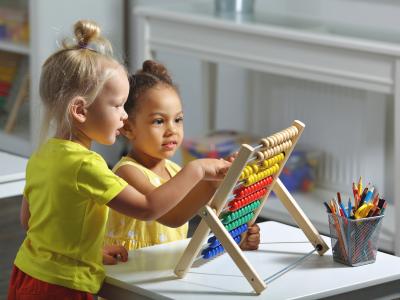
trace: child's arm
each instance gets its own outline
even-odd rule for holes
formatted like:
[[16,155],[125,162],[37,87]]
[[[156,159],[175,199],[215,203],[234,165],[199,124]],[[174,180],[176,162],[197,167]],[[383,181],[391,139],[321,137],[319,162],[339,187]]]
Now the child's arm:
[[[188,220],[192,218],[202,206],[206,204],[211,198],[214,194],[220,183],[219,181],[201,181],[193,188],[183,201],[182,201],[175,207],[160,218],[157,221],[165,225],[172,227],[178,227],[184,224]],[[237,156],[237,151],[227,158],[224,159],[231,163],[232,163]],[[202,204],[200,205],[193,205],[195,204]]]
[[20,222],[22,227],[26,232],[28,229],[28,223],[30,218],[29,205],[25,197],[26,196],[23,196],[21,205],[20,214]]
[[201,181],[195,186],[181,202],[168,212],[160,218],[157,221],[167,226],[172,227],[177,227],[181,226],[195,215],[201,207],[205,205],[211,198],[216,191],[216,187],[212,181]]
[[148,178],[141,170],[134,166],[127,164],[129,165],[124,165],[118,168],[116,172],[115,173],[120,177],[124,179],[125,181],[139,192],[145,195],[149,194],[151,192],[157,188],[157,187],[152,184],[149,180]]
[[[173,208],[202,180],[219,180],[223,178],[230,165],[228,161],[213,159],[200,159],[191,162],[166,183],[155,189],[146,195],[129,185],[112,200],[108,204],[109,207],[129,216],[143,220],[156,220]],[[199,208],[206,203],[210,199],[202,198],[202,202],[198,203],[191,203],[197,205]]]
[[[202,180],[186,195],[182,201],[160,218],[156,220],[162,224],[171,227],[178,227],[182,225],[195,215],[200,207],[197,203],[204,203],[204,199],[211,199],[211,197],[215,191],[215,186],[212,181],[206,181]],[[128,165],[124,165],[117,170],[115,173],[126,181],[133,187],[141,193],[146,195],[156,189],[156,188],[138,168]]]

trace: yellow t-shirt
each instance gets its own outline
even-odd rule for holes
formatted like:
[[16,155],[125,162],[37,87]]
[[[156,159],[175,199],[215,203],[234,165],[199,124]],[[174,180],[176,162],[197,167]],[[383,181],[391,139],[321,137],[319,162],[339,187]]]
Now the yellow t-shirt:
[[105,276],[102,261],[102,249],[108,210],[106,204],[122,191],[128,185],[125,181],[114,174],[101,156],[77,143],[70,141],[58,139],[49,139],[28,161],[24,194],[29,204],[30,217],[27,235],[18,252],[15,261],[15,265],[24,272],[37,279],[50,283],[82,291],[97,293]]
[[[177,228],[171,228],[161,224],[156,221],[142,221],[121,214],[113,210],[110,210],[106,229],[105,244],[112,245],[122,245],[128,250],[137,249],[158,244],[170,242],[187,238],[188,227],[187,223]],[[123,157],[116,165],[113,170],[114,172],[123,165],[129,165],[140,170],[147,177],[151,184],[157,187],[165,183],[166,181],[152,171],[136,162],[136,161],[128,157]],[[180,170],[179,166],[171,161],[166,160],[166,168],[172,178]]]

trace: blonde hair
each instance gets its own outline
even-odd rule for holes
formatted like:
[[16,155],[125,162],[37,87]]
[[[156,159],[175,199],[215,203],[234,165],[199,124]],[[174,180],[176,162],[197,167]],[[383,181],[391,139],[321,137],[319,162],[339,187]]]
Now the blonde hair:
[[93,103],[99,93],[102,89],[106,81],[113,76],[118,66],[122,66],[113,57],[111,45],[108,40],[102,37],[99,26],[94,21],[80,20],[74,24],[74,31],[75,37],[72,42],[63,41],[62,47],[48,58],[43,65],[40,79],[39,90],[41,99],[44,106],[44,114],[42,124],[40,141],[43,142],[46,137],[51,126],[54,125],[58,131],[69,135],[69,139],[71,139],[73,130],[69,113],[69,107],[73,98],[79,96],[84,98],[88,106]]

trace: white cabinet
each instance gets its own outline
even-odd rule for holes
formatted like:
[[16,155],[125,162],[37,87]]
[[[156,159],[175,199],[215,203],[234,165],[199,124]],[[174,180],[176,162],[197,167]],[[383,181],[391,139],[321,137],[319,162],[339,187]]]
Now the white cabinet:
[[95,20],[101,27],[105,36],[110,39],[114,47],[115,53],[121,60],[125,58],[123,44],[124,0],[112,1],[100,1],[90,0],[80,1],[76,0],[66,1],[38,0],[26,0],[29,13],[30,42],[27,46],[1,41],[0,45],[0,51],[7,51],[21,54],[29,58],[29,66],[30,84],[29,99],[18,115],[15,129],[9,135],[0,129],[0,150],[26,156],[30,154],[37,144],[39,136],[41,121],[41,105],[38,88],[41,66],[46,58],[57,49],[57,45],[61,43],[63,38],[72,36],[73,24],[80,19],[86,19]]
[[[136,8],[132,27],[136,34],[131,44],[131,51],[135,56],[134,65],[161,52],[175,53],[190,56],[203,62],[203,74],[199,77],[206,80],[198,85],[204,88],[205,102],[208,106],[204,111],[204,118],[210,118],[211,130],[219,121],[214,119],[229,116],[230,107],[226,106],[224,111],[216,102],[218,65],[222,63],[249,70],[248,95],[243,100],[248,106],[247,113],[251,116],[231,115],[232,124],[237,118],[247,118],[248,124],[246,129],[258,134],[266,135],[280,129],[295,118],[310,126],[306,127],[303,140],[317,148],[328,149],[321,178],[322,188],[310,196],[299,197],[298,201],[304,204],[306,212],[323,233],[327,233],[327,219],[321,204],[335,195],[335,190],[350,189],[351,180],[355,180],[362,175],[373,182],[378,181],[394,204],[386,216],[382,236],[384,249],[400,255],[400,225],[400,187],[395,181],[400,171],[400,44],[394,31],[371,31],[361,26],[357,27],[350,24],[337,24],[313,18],[301,18],[296,15],[281,15],[258,11],[254,16],[240,17],[228,15],[224,17],[216,16],[211,3],[189,4],[183,3],[178,5],[169,5]],[[337,110],[333,102],[337,100],[323,95],[317,99],[300,98],[300,94],[306,95],[316,83],[328,85],[328,89],[337,90],[342,110]],[[286,222],[291,221],[278,206],[266,204],[265,217]],[[272,77],[286,78],[285,81],[298,80],[305,82],[304,86],[290,90]],[[260,93],[259,85],[265,85],[264,77],[272,81],[265,93]],[[348,107],[357,112],[353,115],[342,114]],[[224,88],[234,89],[239,83],[233,82]],[[335,157],[328,157],[332,151]],[[358,140],[351,139],[354,134]],[[284,93],[282,102],[279,97]],[[346,89],[344,93],[338,87]]]

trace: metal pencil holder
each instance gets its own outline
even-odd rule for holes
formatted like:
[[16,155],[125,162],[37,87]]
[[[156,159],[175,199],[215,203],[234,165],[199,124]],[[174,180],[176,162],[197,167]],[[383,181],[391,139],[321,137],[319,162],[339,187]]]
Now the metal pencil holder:
[[351,266],[358,266],[368,264],[375,262],[378,245],[379,234],[383,218],[384,215],[373,217],[358,219],[350,219],[333,214],[328,214],[331,239],[331,243],[334,261],[336,261]]

